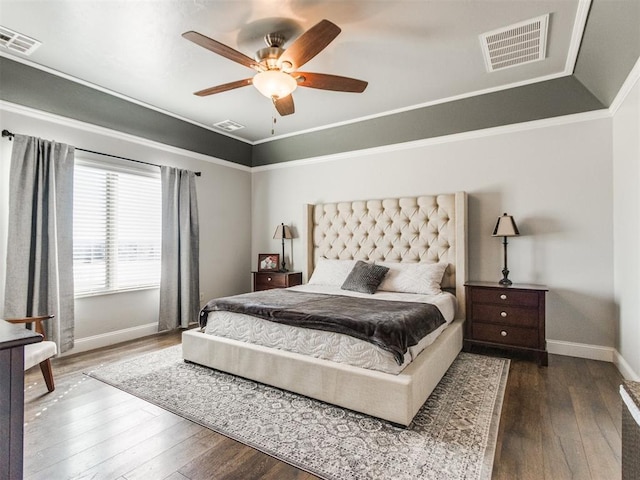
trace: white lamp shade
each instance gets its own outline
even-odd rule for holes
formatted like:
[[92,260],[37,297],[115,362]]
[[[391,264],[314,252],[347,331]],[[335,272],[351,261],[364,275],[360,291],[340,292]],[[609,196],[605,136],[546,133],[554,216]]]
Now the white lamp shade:
[[274,234],[273,239],[293,239],[293,236],[290,227],[287,225],[281,224],[276,227]]
[[283,98],[291,94],[297,88],[297,81],[290,75],[277,70],[269,70],[256,74],[253,78],[252,83],[260,93],[270,99],[274,97],[279,98]]
[[499,217],[493,232],[492,236],[501,236],[503,237],[518,236],[519,232],[513,217],[505,213],[500,217]]

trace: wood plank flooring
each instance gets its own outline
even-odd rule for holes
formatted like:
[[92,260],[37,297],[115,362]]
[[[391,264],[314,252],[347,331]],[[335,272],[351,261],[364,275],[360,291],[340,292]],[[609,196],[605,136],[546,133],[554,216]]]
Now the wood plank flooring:
[[[27,372],[25,398],[25,479],[102,479],[123,480],[144,479],[197,480],[223,479],[310,480],[316,477],[82,374],[90,368],[180,343],[180,332],[158,335],[53,361],[56,390],[48,395],[38,367]],[[492,479],[554,479],[607,480],[620,478],[621,426],[621,405],[618,393],[621,376],[612,364],[550,354],[548,367],[538,367],[535,363],[522,359],[512,359],[502,411]]]

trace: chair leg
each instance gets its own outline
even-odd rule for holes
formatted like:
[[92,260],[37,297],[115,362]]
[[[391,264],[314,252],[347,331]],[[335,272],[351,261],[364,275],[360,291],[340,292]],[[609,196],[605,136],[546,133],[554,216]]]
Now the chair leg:
[[54,381],[51,364],[50,359],[47,359],[39,364],[46,384],[48,391],[51,392],[55,389]]

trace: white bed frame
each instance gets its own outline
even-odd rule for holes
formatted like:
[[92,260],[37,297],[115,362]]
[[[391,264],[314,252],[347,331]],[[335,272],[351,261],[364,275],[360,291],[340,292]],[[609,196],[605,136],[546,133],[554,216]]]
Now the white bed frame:
[[192,330],[183,333],[183,359],[196,363],[407,426],[443,376],[462,348],[465,299],[463,286],[466,279],[467,250],[466,237],[467,225],[466,192],[442,195],[340,203],[306,206],[308,258],[307,273],[310,277],[317,257],[415,262],[447,261],[449,265],[442,286],[454,289],[458,302],[456,320],[399,375],[389,374],[215,336]]

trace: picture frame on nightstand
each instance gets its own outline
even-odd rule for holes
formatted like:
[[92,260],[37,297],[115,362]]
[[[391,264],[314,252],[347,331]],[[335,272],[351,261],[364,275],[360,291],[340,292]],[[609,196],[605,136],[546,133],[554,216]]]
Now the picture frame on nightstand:
[[262,253],[258,255],[258,272],[275,272],[279,270],[280,255],[272,253]]

